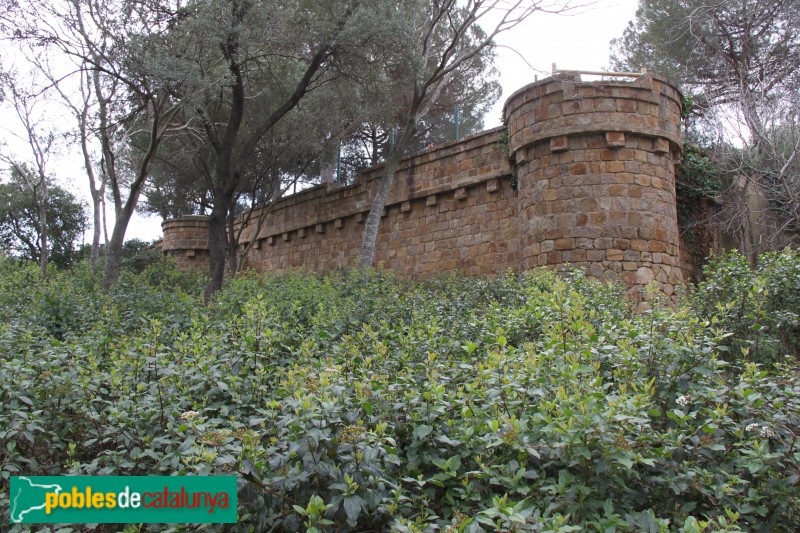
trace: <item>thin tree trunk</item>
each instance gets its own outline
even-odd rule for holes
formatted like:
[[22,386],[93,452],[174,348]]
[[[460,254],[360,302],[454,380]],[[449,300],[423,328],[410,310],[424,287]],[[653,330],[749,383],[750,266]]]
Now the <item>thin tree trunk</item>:
[[93,221],[93,230],[90,259],[90,263],[94,268],[99,260],[100,255],[99,251],[102,219],[101,221],[101,210],[103,206],[102,197],[105,191],[105,180],[102,181],[99,188],[96,185],[95,174],[92,167],[92,163],[87,144],[87,134],[85,124],[85,117],[83,117],[80,123],[81,146],[90,187],[90,194],[92,199]]
[[395,175],[402,153],[398,146],[390,155],[385,164],[384,169],[380,184],[368,216],[365,225],[359,260],[359,268],[369,268],[373,266],[375,252],[375,248],[381,220],[387,200],[393,184]]
[[41,199],[37,202],[39,211],[40,234],[41,246],[40,265],[41,279],[45,279],[47,274],[48,260],[48,227],[47,216],[48,194],[47,184],[43,175],[41,178],[41,185],[42,189]]
[[93,229],[91,249],[90,259],[90,263],[92,267],[96,266],[99,260],[100,255],[99,250],[101,233],[102,219],[102,215],[101,211],[102,207],[102,203],[100,197],[95,197],[92,199],[93,203]]
[[418,114],[419,103],[415,102],[406,118],[406,122],[401,134],[392,148],[385,163],[383,175],[366,221],[364,231],[358,265],[362,269],[373,267],[377,237],[383,212],[391,190],[399,163],[408,145],[416,133],[416,125]]
[[107,218],[105,198],[103,197],[101,200],[102,208],[101,208],[103,223],[103,229],[104,243],[107,248],[109,243]]
[[230,206],[227,218],[227,237],[226,241],[227,259],[227,269],[230,274],[235,274],[238,266],[237,247],[238,240],[236,239],[235,228],[235,211],[234,207],[236,202],[232,202]]

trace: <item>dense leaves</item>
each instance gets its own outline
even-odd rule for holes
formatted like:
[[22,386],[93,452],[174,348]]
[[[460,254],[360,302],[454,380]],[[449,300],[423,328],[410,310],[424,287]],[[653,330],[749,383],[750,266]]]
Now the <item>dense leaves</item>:
[[756,274],[741,269],[738,257],[719,261],[726,289],[701,288],[708,308],[653,302],[651,312],[632,312],[621,288],[589,281],[579,273],[561,277],[549,271],[484,279],[445,278],[412,284],[378,272],[342,272],[322,278],[299,274],[279,278],[243,276],[231,281],[209,306],[202,305],[203,282],[159,263],[138,274],[125,272],[111,294],[102,295],[97,274],[87,268],[59,274],[39,285],[35,268],[0,262],[0,509],[7,524],[8,476],[19,474],[236,474],[239,478],[239,530],[320,531],[721,531],[793,529],[799,526],[797,444],[800,385],[795,369],[780,356],[780,327],[759,327],[760,343],[773,342],[769,360],[734,351],[732,346],[753,340],[732,321],[727,301],[734,289],[749,308],[765,309],[762,286],[785,296],[768,300],[782,327],[799,316],[796,296],[786,296],[800,263],[796,253],[786,252]]
[[[42,250],[42,240],[37,200],[31,191],[27,190],[21,180],[12,180],[8,183],[0,183],[0,250],[6,250],[12,255],[36,261],[40,261]],[[48,259],[58,267],[69,266],[76,257],[75,243],[80,237],[86,226],[86,218],[83,205],[68,191],[56,185],[49,185],[47,207]]]

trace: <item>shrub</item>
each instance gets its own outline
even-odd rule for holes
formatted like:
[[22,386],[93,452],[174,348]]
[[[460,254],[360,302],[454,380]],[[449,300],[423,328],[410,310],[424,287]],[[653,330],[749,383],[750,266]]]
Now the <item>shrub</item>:
[[[8,294],[0,294],[0,314],[14,307],[16,320],[0,322],[0,509],[7,514],[9,474],[184,475],[236,474],[239,478],[239,528],[257,530],[396,531],[731,531],[799,528],[797,439],[800,413],[800,383],[795,369],[778,361],[769,366],[732,358],[730,350],[739,340],[726,318],[708,318],[689,304],[633,313],[621,287],[594,282],[577,273],[562,276],[546,271],[484,279],[445,277],[412,284],[381,272],[342,271],[322,278],[298,273],[282,277],[243,276],[230,281],[211,306],[202,305],[202,279],[170,270],[125,274],[115,292],[104,298],[90,274],[78,272],[39,286],[23,266],[0,265],[11,274],[0,285],[38,295],[58,290],[77,317],[56,329],[46,320],[48,301],[35,297],[18,306]],[[789,282],[793,259],[775,256],[769,288]],[[734,257],[717,262],[730,276],[727,287],[745,277]],[[776,313],[790,313],[792,298],[769,301]]]
[[733,333],[724,345],[729,349],[728,361],[739,363],[749,361],[771,365],[782,362],[787,356],[796,361],[800,353],[800,253],[796,250],[788,248],[779,253],[773,252],[760,255],[758,268],[752,269],[744,257],[736,253],[729,253],[711,260],[704,270],[704,279],[691,295],[691,304],[702,317],[712,320],[719,326]]

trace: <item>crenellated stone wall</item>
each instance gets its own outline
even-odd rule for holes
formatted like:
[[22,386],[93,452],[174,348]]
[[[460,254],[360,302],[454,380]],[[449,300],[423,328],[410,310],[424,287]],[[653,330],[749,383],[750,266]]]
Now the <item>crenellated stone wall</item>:
[[[680,157],[680,95],[673,85],[648,72],[632,82],[583,82],[577,73],[563,73],[520,89],[505,102],[506,125],[403,159],[382,220],[376,251],[376,264],[414,278],[458,270],[470,275],[495,273],[509,268],[526,270],[540,266],[562,267],[567,264],[584,267],[593,277],[622,279],[635,293],[652,281],[668,295],[682,279],[676,210],[674,165]],[[259,234],[255,235],[257,211],[242,232],[241,245],[256,240],[244,266],[260,271],[279,272],[301,267],[320,272],[353,265],[358,255],[365,221],[380,180],[382,166],[364,171],[353,186],[321,185],[281,199],[270,212]],[[207,224],[204,217],[192,216],[164,222],[163,250],[183,267],[208,265]]]

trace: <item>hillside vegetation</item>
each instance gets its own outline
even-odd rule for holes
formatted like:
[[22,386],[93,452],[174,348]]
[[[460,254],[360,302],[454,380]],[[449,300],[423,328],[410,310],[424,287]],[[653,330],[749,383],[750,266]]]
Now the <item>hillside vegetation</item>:
[[341,272],[324,277],[302,274],[280,277],[238,276],[207,306],[202,305],[204,280],[161,263],[137,271],[126,270],[108,296],[100,290],[101,275],[82,265],[39,282],[37,266],[0,260],[0,523],[9,524],[8,476],[21,474],[144,475],[239,475],[239,530],[316,531],[759,531],[800,529],[800,383],[796,359],[800,342],[800,254],[789,251],[765,257],[756,273],[737,255],[712,261],[703,283],[672,306],[654,297],[650,311],[635,312],[621,287],[589,281],[580,273],[562,277],[546,271],[488,279],[444,278],[421,282],[402,281],[382,272]]

